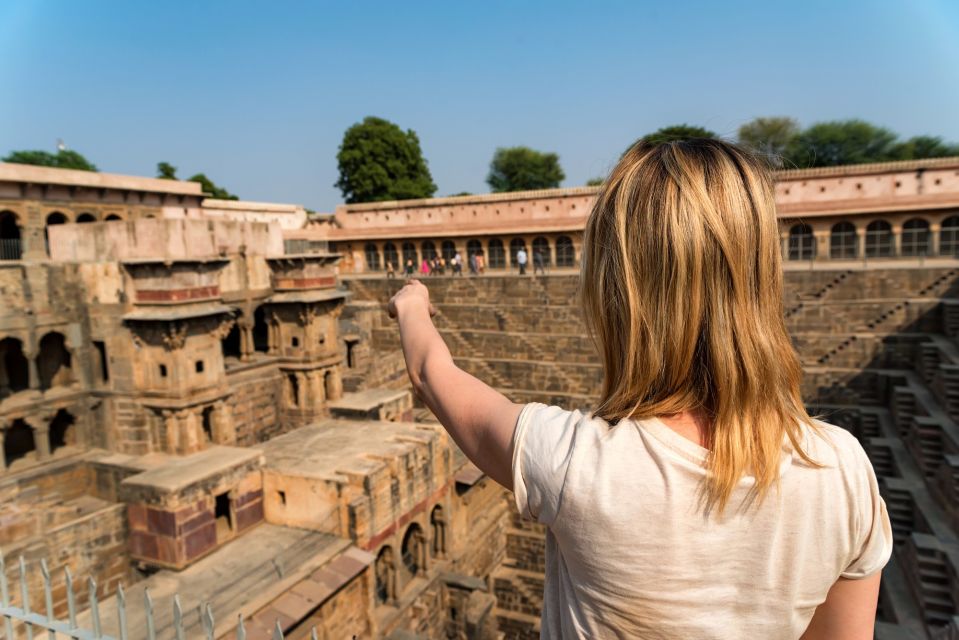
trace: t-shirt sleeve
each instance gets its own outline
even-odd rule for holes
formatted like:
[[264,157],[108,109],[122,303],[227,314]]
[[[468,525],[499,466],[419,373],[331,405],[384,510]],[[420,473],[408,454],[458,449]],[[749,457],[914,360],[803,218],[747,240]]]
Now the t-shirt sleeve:
[[882,569],[890,558],[893,547],[893,538],[890,521],[884,501],[880,494],[874,470],[864,451],[858,446],[860,467],[857,471],[859,482],[855,483],[859,489],[856,499],[858,510],[857,545],[853,560],[841,574],[841,578],[858,579],[867,577]]
[[514,498],[519,512],[526,518],[548,525],[554,521],[560,507],[567,473],[574,449],[576,426],[583,417],[582,413],[536,403],[532,403],[525,406],[521,412],[514,432],[512,465]]

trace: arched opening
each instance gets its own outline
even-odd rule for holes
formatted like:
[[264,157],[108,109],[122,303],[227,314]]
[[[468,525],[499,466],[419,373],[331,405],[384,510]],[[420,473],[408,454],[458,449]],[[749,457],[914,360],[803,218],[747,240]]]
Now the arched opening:
[[401,549],[402,555],[402,561],[404,566],[410,575],[414,577],[425,569],[425,540],[423,532],[420,526],[413,522],[408,528],[404,536]]
[[373,243],[367,243],[364,248],[367,270],[372,271],[376,271],[380,270],[380,255],[377,246]]
[[93,214],[89,213],[81,213],[76,217],[76,222],[81,224],[84,223],[91,223],[96,222],[96,218]]
[[10,211],[2,211],[0,214],[0,260],[20,260],[22,256],[21,233],[16,214]]
[[549,242],[545,237],[540,236],[534,239],[532,244],[533,256],[533,262],[534,268],[541,265],[548,268],[552,263],[552,254]]
[[36,454],[36,448],[33,431],[22,419],[16,419],[5,431],[3,435],[3,449],[6,468],[10,469],[15,462],[34,458]]
[[105,221],[118,221],[122,220],[121,216],[120,216],[116,214],[110,214],[105,217]]
[[556,267],[572,267],[575,263],[575,254],[572,240],[569,236],[561,235],[556,240]]
[[300,406],[300,391],[298,382],[295,373],[288,373],[287,376],[288,396],[290,407],[297,408]]
[[855,227],[852,223],[844,221],[836,224],[831,228],[830,237],[830,259],[855,259],[858,255],[858,241]]
[[432,528],[432,537],[431,554],[435,557],[439,557],[444,555],[446,551],[446,520],[444,511],[442,505],[436,505],[433,509],[430,516],[430,521]]
[[930,225],[926,220],[918,218],[914,218],[905,222],[903,226],[901,241],[901,255],[906,256],[924,256],[929,255],[930,243]]
[[877,220],[870,223],[866,228],[865,241],[865,254],[867,258],[884,257],[891,257],[894,253],[893,235],[891,225],[884,220]]
[[497,238],[489,239],[488,247],[489,255],[488,267],[492,269],[501,269],[505,267],[505,252],[503,244],[501,240]]
[[[510,242],[510,265],[514,267],[518,266],[517,255],[520,250],[526,250],[525,240],[521,238],[513,238]],[[527,260],[528,262],[528,255]]]
[[444,240],[441,245],[441,254],[443,258],[448,264],[451,263],[457,252],[455,244],[449,240]]
[[789,231],[788,248],[788,260],[813,260],[816,256],[816,243],[812,228],[806,224],[801,223],[792,226]]
[[45,244],[48,256],[50,255],[49,232],[48,230],[50,226],[64,224],[68,222],[66,215],[60,212],[52,212],[47,216],[44,231]]
[[432,241],[426,241],[422,242],[421,247],[421,251],[423,259],[430,261],[437,256],[435,245]]
[[414,271],[418,266],[418,256],[416,248],[414,244],[410,242],[405,242],[402,246],[403,258],[404,266],[406,267],[412,265]]
[[959,216],[953,216],[946,219],[942,222],[940,236],[940,255],[959,256]]
[[383,247],[384,266],[392,264],[394,270],[400,270],[399,258],[396,246],[392,242],[387,242]]
[[240,328],[238,322],[234,322],[226,336],[221,341],[222,352],[224,359],[239,359],[242,357],[241,336]]
[[375,575],[376,579],[375,592],[377,603],[384,604],[394,601],[396,596],[396,572],[392,547],[388,546],[384,546],[379,552],[375,561]]
[[56,386],[64,386],[72,383],[73,379],[71,364],[71,355],[66,347],[64,335],[56,332],[47,333],[41,340],[39,354],[37,358],[37,365],[41,389],[46,390]]
[[481,241],[476,239],[472,239],[467,242],[467,256],[484,255],[484,250]]
[[77,444],[76,438],[75,417],[64,409],[60,409],[54,417],[49,426],[49,438],[50,452],[53,453],[58,449],[67,446],[72,446]]
[[254,351],[265,353],[269,352],[269,326],[267,321],[265,308],[261,306],[254,311],[254,323],[252,332],[254,347]]
[[29,364],[22,350],[22,344],[20,340],[8,337],[0,341],[0,399],[17,392],[27,390],[29,386]]
[[214,442],[213,426],[213,415],[214,407],[208,406],[201,411],[201,421],[202,429],[206,443],[209,444]]

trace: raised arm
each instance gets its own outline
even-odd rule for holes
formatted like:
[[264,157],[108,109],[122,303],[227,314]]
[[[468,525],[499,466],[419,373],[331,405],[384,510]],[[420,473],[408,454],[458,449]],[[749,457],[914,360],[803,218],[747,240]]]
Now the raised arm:
[[430,318],[435,312],[430,304],[427,287],[413,279],[389,301],[389,315],[397,319],[408,373],[416,393],[432,411],[466,455],[482,471],[506,488],[512,489],[512,437],[522,405],[516,404],[494,389],[456,366],[448,349]]

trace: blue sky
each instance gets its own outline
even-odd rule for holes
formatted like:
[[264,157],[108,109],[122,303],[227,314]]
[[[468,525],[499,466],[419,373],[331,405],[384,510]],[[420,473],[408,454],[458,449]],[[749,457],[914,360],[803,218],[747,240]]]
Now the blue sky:
[[739,125],[759,115],[791,115],[803,123],[859,116],[907,136],[929,132],[959,142],[959,2],[952,0],[863,0],[783,2],[525,2],[518,0],[279,2],[146,2],[5,0],[0,6],[0,155],[21,148],[53,149],[58,137],[109,172],[154,176],[157,161],[170,161],[184,177],[200,170],[244,199],[299,203],[326,212],[340,202],[335,155],[345,129],[368,114],[380,116],[417,131],[440,195],[463,191],[486,192],[485,177],[495,147],[521,144],[559,153],[570,186],[603,174],[632,139],[665,125],[688,121],[732,137]]

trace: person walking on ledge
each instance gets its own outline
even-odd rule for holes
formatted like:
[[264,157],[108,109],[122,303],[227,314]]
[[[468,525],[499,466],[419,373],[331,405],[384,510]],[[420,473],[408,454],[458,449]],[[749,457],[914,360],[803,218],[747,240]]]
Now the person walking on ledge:
[[516,259],[519,269],[519,275],[525,275],[528,258],[525,248],[521,246],[516,254]]
[[693,139],[657,144],[638,142],[623,155],[598,195],[585,228],[580,290],[584,317],[603,364],[604,378],[597,405],[589,412],[534,403],[519,405],[457,367],[433,322],[427,287],[412,280],[390,300],[412,385],[470,460],[491,478],[512,491],[520,514],[546,526],[546,561],[542,638],[740,639],[871,640],[881,574],[893,547],[890,522],[872,467],[861,445],[849,432],[808,416],[800,395],[801,365],[785,327],[780,243],[771,178],[764,164],[738,147],[719,140]]

